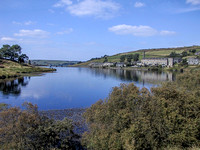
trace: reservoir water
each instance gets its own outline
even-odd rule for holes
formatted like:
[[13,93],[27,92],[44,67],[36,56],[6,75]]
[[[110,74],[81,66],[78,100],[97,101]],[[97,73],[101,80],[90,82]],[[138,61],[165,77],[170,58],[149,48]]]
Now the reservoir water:
[[145,87],[149,89],[152,87],[157,85],[164,81],[174,81],[174,76],[172,73],[158,72],[143,71],[115,69],[101,69],[79,68],[72,68],[68,67],[66,68],[57,68],[56,67],[57,71],[53,73],[46,73],[41,76],[26,77],[17,79],[12,81],[0,81],[0,103],[6,103],[12,106],[21,106],[25,101],[30,102],[39,106],[39,110],[64,109],[71,108],[86,108],[90,106],[100,99],[105,99],[109,94],[114,86],[118,86],[122,83],[127,83],[134,82],[134,84],[140,88]]

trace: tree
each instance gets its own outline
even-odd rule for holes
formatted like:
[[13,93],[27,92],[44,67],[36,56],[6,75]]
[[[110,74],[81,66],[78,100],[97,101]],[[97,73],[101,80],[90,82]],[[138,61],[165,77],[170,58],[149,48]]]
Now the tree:
[[19,64],[20,63],[23,63],[30,58],[25,54],[21,54],[18,59]]
[[21,47],[18,45],[11,45],[13,46],[7,45],[3,45],[3,46],[0,51],[1,51],[1,53],[3,57],[8,59],[13,60],[17,59],[19,56],[20,53],[21,55]]
[[129,55],[127,55],[127,62],[129,62],[130,63],[133,57],[133,55],[131,54]]
[[169,56],[169,57],[173,57],[172,58],[180,56],[180,55],[175,52],[171,52]]
[[189,54],[185,51],[184,51],[181,53],[183,58],[184,57],[185,57]]
[[9,52],[11,47],[9,46],[11,45],[2,45],[4,46],[0,49],[1,55],[4,59],[5,58],[9,57],[8,52]]
[[136,61],[140,60],[139,59],[139,54],[134,54],[133,56],[133,60]]
[[124,62],[126,57],[126,55],[121,55],[120,58],[120,62]]
[[106,55],[104,58],[104,62],[103,60],[104,63],[109,61],[108,60],[107,56]]

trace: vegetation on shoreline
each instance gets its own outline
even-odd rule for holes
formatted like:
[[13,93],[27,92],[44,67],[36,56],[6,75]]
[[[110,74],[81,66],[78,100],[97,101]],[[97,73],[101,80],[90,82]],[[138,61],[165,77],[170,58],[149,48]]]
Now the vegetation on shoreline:
[[15,78],[20,76],[29,75],[32,73],[38,73],[45,72],[56,71],[55,69],[47,68],[36,67],[31,65],[30,64],[29,58],[26,54],[22,54],[22,48],[18,45],[13,45],[11,46],[7,44],[8,45],[3,45],[1,49],[0,50],[0,79],[11,78]]
[[48,68],[37,67],[27,64],[21,64],[17,62],[9,60],[1,59],[0,60],[0,79],[11,78],[13,78],[28,75],[26,76],[32,75],[36,73],[49,72],[56,71],[56,69]]
[[17,107],[7,108],[4,104],[0,112],[0,149],[57,149],[70,149],[68,150],[76,149],[80,149],[81,145],[78,140],[79,136],[74,133],[72,124],[70,120],[66,119],[55,121],[57,120],[50,119],[44,116],[41,116],[38,111],[36,106],[29,103],[24,104],[25,109],[23,110]]

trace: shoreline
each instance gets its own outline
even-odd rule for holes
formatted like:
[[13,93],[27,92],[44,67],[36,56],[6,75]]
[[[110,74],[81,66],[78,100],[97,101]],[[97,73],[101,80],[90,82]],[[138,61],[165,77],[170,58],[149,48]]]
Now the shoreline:
[[43,73],[48,73],[57,71],[55,70],[57,69],[50,68],[38,67],[27,64],[21,64],[17,62],[9,60],[4,59],[0,59],[0,80],[11,79],[15,79],[20,77],[29,76],[34,76],[39,75]]

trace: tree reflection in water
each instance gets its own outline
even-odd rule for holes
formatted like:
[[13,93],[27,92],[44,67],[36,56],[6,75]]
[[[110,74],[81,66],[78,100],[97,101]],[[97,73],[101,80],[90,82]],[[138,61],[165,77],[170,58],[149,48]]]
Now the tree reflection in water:
[[30,77],[21,77],[23,78],[14,79],[16,80],[6,81],[0,81],[0,93],[1,91],[3,95],[8,96],[10,95],[19,96],[21,92],[21,87],[23,87],[27,86],[30,80]]

